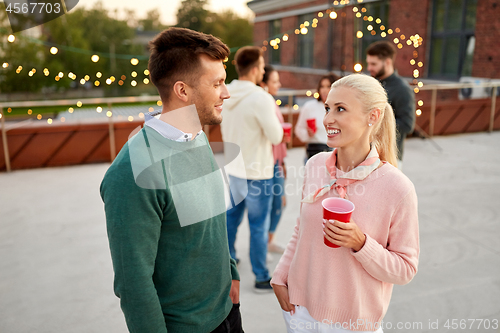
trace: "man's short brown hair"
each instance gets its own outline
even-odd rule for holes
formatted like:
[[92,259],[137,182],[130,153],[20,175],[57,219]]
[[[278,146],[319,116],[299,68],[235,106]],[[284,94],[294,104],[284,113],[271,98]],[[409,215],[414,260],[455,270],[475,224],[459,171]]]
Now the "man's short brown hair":
[[215,60],[223,60],[227,58],[230,52],[228,47],[216,37],[184,28],[180,28],[172,27],[162,32],[149,42],[150,56],[148,67],[152,83],[156,86],[162,99],[166,101],[169,99],[175,82],[182,81],[195,87],[201,66],[200,55],[204,54]]
[[235,55],[236,69],[239,76],[244,76],[248,74],[253,68],[258,66],[259,58],[262,56],[263,52],[261,48],[254,46],[246,46],[241,48],[237,51]]
[[379,59],[384,60],[388,58],[390,58],[394,63],[397,51],[396,47],[391,42],[387,41],[378,41],[371,44],[366,51],[367,55],[373,56],[377,56]]

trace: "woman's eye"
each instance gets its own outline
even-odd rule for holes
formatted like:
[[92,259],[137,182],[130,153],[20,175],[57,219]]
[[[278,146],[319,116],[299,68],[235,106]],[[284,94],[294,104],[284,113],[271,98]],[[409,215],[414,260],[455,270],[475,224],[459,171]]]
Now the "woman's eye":
[[338,112],[345,111],[345,108],[341,107],[337,107],[339,108],[336,110],[340,111]]
[[326,106],[325,107],[325,111],[327,114],[330,110],[330,107]]

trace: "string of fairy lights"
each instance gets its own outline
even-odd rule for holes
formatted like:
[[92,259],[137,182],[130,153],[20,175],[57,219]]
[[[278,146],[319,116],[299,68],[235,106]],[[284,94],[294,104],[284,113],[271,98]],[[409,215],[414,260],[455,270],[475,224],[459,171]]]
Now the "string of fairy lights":
[[[269,46],[276,50],[278,50],[282,42],[286,43],[290,38],[290,34],[301,35],[307,35],[310,31],[310,29],[314,29],[318,27],[319,20],[328,18],[335,21],[339,16],[338,10],[344,8],[349,5],[353,5],[351,12],[355,18],[369,23],[366,27],[367,32],[358,29],[355,33],[356,38],[361,39],[366,32],[373,36],[377,36],[376,26],[380,32],[380,38],[394,37],[392,40],[399,50],[406,46],[413,47],[412,58],[409,65],[413,66],[413,75],[414,93],[418,94],[423,86],[423,82],[418,79],[420,76],[420,70],[424,65],[423,61],[418,61],[419,54],[417,50],[423,43],[423,38],[418,34],[412,35],[408,37],[401,33],[399,28],[392,29],[383,24],[382,19],[368,15],[366,7],[358,7],[358,5],[363,3],[363,0],[343,0],[333,2],[333,7],[323,11],[319,11],[311,21],[306,20],[300,24],[298,28],[280,34],[279,37],[275,36],[273,38],[262,41],[262,48],[265,52]],[[363,68],[360,63],[356,63],[353,67],[354,72],[361,72]],[[319,97],[318,92],[314,93],[307,91],[305,95],[310,96]],[[424,104],[422,99],[418,99],[417,104],[421,108]],[[416,112],[417,117],[422,114],[422,111],[419,107]],[[282,105],[281,100],[276,100],[277,105]],[[293,107],[296,111],[299,105],[294,105]]]
[[[419,54],[417,50],[423,43],[423,38],[417,34],[407,37],[398,28],[392,29],[383,24],[381,19],[368,15],[366,7],[359,6],[364,0],[353,0],[351,13],[355,18],[369,23],[366,27],[366,32],[357,29],[354,36],[360,40],[366,33],[376,36],[379,29],[381,38],[393,37],[392,40],[399,50],[406,46],[414,48],[410,65],[414,66],[413,75],[414,93],[418,94],[424,83],[419,80],[420,70],[424,65],[422,61],[418,61]],[[289,41],[291,34],[300,35],[307,35],[313,29],[318,27],[319,20],[326,19],[336,20],[339,16],[338,11],[351,4],[351,0],[333,1],[333,7],[324,11],[319,11],[311,21],[304,21],[296,29],[281,33],[276,37],[262,41],[262,48],[265,52],[268,46],[277,51],[281,44]],[[98,70],[95,74],[95,80],[91,80],[90,75],[86,74],[80,77],[79,84],[84,85],[90,82],[97,87],[102,83],[108,85],[116,84],[123,86],[128,77],[124,74],[120,75],[117,79],[114,75],[104,78],[102,72]],[[138,71],[134,70],[130,74],[130,86],[135,87],[139,84]],[[138,66],[143,56],[127,56],[133,66]],[[50,55],[57,55],[59,51],[57,46],[48,46]],[[94,63],[98,63],[101,57],[97,53],[91,55],[90,60]],[[62,72],[58,72],[53,78],[58,83],[66,74]],[[362,72],[362,65],[357,62],[353,67],[354,72]],[[79,77],[70,70],[66,76],[74,81]],[[7,38],[8,43],[16,42],[16,36],[11,34]],[[37,68],[32,68],[28,73],[28,77],[33,77],[37,72]],[[1,67],[6,70],[10,67],[14,68],[14,65],[4,62]],[[316,98],[320,95],[307,90],[306,95]],[[47,78],[51,72],[47,67],[41,71]],[[24,68],[21,64],[16,69],[16,74],[21,74]],[[149,77],[144,77],[142,83],[146,85],[150,83]],[[103,110],[101,106],[96,106],[96,112],[101,114]],[[84,104],[79,100],[74,106],[81,108]],[[420,107],[424,105],[423,100],[419,99],[416,104]],[[150,76],[147,68],[141,72],[146,76]],[[74,113],[75,107],[68,107],[69,113]],[[419,107],[416,111],[417,116],[421,116],[422,112]],[[33,110],[28,108],[27,115],[33,115]],[[107,110],[106,117],[112,117],[112,112]],[[35,119],[43,120],[42,114],[38,114]],[[139,113],[138,118],[144,118],[144,113]],[[295,104],[292,109],[297,110],[299,105]],[[276,102],[279,107],[282,103],[279,99]],[[128,120],[133,121],[134,117],[129,115]],[[48,118],[47,123],[52,124],[53,120]],[[157,101],[157,105],[162,106],[161,101]],[[12,112],[12,108],[8,108],[7,112]],[[64,116],[58,120],[64,122]],[[148,111],[153,111],[151,106]]]

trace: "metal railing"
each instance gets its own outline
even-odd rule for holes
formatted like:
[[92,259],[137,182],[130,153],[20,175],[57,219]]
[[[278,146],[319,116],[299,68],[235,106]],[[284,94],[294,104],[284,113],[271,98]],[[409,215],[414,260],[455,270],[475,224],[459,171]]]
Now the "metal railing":
[[428,84],[423,86],[418,89],[423,90],[427,90],[432,92],[431,99],[431,111],[429,125],[429,131],[428,135],[432,137],[434,134],[435,118],[436,114],[437,94],[437,90],[443,90],[475,88],[492,88],[491,97],[491,104],[489,125],[488,128],[488,132],[493,132],[495,114],[497,93],[498,87],[500,87],[500,82],[482,82],[480,83],[462,83],[440,84]]
[[[434,133],[437,99],[437,94],[438,90],[462,89],[471,88],[492,88],[490,117],[488,129],[489,133],[493,131],[496,105],[497,90],[500,86],[500,82],[483,82],[481,83],[462,83],[440,84],[426,84],[418,89],[422,91],[431,91],[431,107],[428,136],[432,137]],[[5,123],[5,115],[3,111],[5,107],[28,107],[51,106],[62,106],[75,105],[75,99],[65,99],[63,100],[25,101],[13,102],[0,102],[0,115],[2,134],[2,138],[5,161],[7,172],[11,171],[10,159],[8,147],[7,132],[11,129],[23,126],[23,124],[17,124],[7,127]],[[99,104],[107,105],[108,109],[112,111],[112,104],[121,103],[154,102],[159,100],[159,96],[132,96],[128,97],[94,98],[78,99],[82,104],[86,105],[90,104],[94,105]],[[285,114],[288,122],[293,123],[294,105],[294,97],[303,96],[311,96],[316,91],[313,89],[302,89],[300,90],[286,90],[280,91],[279,96],[285,96],[288,100]],[[109,128],[110,148],[111,161],[115,158],[116,153],[114,127],[112,115],[108,117]],[[208,132],[208,125],[204,128]],[[293,147],[290,142],[289,147]]]
[[[65,106],[78,104],[74,100],[81,102],[84,105],[94,105],[98,104],[107,105],[108,110],[112,111],[112,104],[121,103],[151,102],[160,100],[159,96],[131,96],[127,97],[94,98],[76,99],[53,100],[33,101],[0,102],[0,119],[5,163],[7,172],[11,172],[10,156],[8,146],[7,132],[12,129],[20,127],[26,124],[26,122],[22,122],[6,127],[5,120],[4,108],[8,106],[9,108],[27,107],[31,108],[45,106]],[[108,117],[111,161],[113,161],[116,156],[115,137],[113,119],[112,115]]]

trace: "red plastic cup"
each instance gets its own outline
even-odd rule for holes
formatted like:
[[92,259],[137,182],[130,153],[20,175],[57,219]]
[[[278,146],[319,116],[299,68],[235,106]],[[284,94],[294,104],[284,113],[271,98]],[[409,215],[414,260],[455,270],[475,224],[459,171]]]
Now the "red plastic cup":
[[314,118],[309,118],[311,119],[307,119],[307,126],[315,133],[317,129],[316,126],[316,119]]
[[[348,200],[340,198],[327,198],[322,201],[323,213],[323,218],[329,220],[335,220],[346,223],[349,223],[352,213],[355,207],[353,203]],[[340,246],[333,244],[324,237],[324,244],[332,248],[339,248]]]
[[282,123],[282,126],[284,131],[284,135],[290,137],[291,135],[292,124],[290,123],[284,122],[286,123]]

